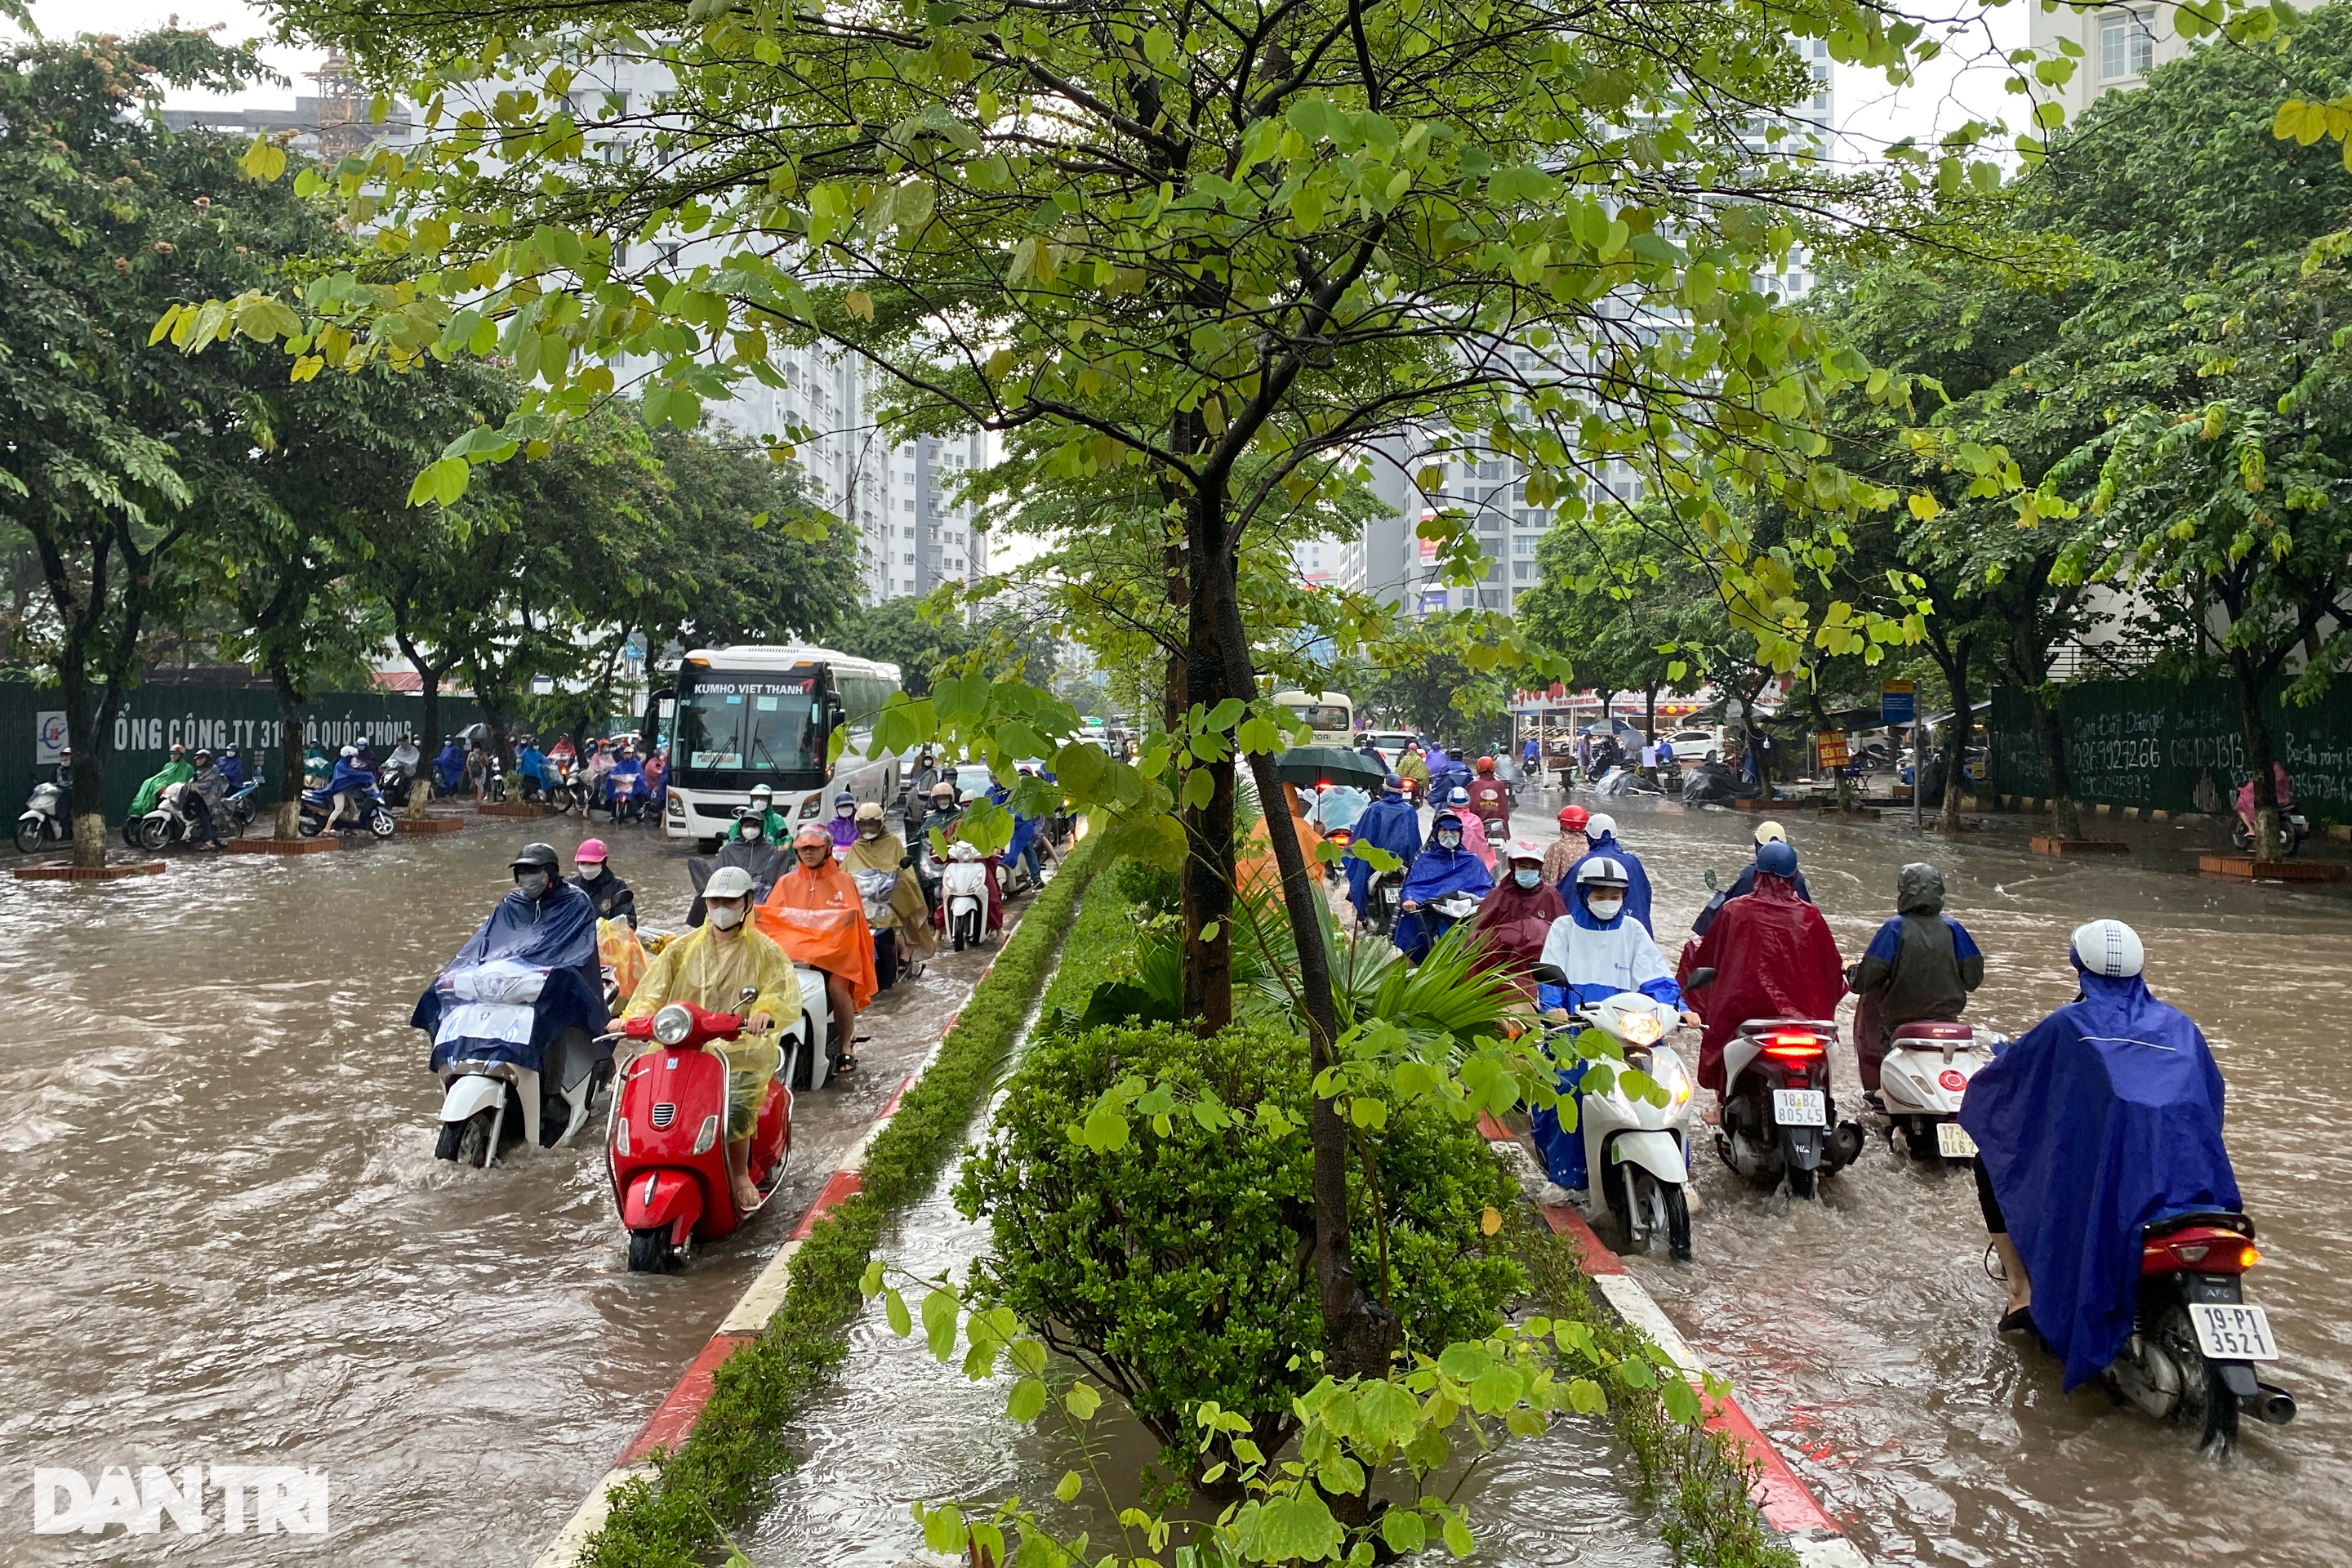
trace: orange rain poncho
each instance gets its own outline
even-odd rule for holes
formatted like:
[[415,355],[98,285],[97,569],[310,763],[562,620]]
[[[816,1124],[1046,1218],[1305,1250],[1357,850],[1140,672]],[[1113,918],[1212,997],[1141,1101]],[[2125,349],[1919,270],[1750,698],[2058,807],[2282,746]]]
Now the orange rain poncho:
[[855,881],[830,857],[814,870],[795,863],[755,910],[757,925],[797,962],[842,976],[850,982],[855,1007],[863,1011],[877,990],[873,938]]
[[[1245,888],[1259,882],[1270,891],[1279,888],[1279,869],[1271,840],[1270,818],[1262,816],[1250,830],[1247,847],[1236,861],[1236,885]],[[1321,878],[1322,868],[1314,858],[1325,837],[1307,821],[1297,786],[1285,783],[1282,787],[1310,880]]]
[[635,931],[624,921],[600,920],[598,923],[599,964],[612,971],[619,997],[625,1004],[634,995],[651,962]]

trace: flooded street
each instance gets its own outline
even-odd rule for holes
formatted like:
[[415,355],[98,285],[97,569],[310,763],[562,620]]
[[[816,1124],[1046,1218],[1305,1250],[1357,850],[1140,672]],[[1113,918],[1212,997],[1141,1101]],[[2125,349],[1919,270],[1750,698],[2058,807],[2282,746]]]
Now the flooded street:
[[[503,890],[522,825],[502,823],[336,856],[177,862],[166,876],[95,889],[1,881],[0,1139],[13,1178],[0,1202],[11,1399],[0,1423],[0,1562],[363,1562],[506,1568],[530,1559],[636,1429],[956,1005],[987,954],[950,957],[866,1015],[867,1072],[803,1100],[794,1174],[765,1220],[673,1279],[628,1276],[594,1141],[477,1173],[429,1158],[438,1092],[406,1017],[419,990]],[[2092,1387],[2062,1395],[2055,1361],[1992,1334],[1999,1300],[1967,1175],[1911,1166],[1877,1141],[1811,1205],[1780,1215],[1700,1148],[1695,1263],[1631,1265],[1874,1561],[1934,1564],[2343,1563],[2352,1534],[2352,1338],[2338,1283],[2352,1278],[2352,1113],[2342,1093],[2352,901],[2098,862],[2036,860],[1989,832],[1955,847],[1886,828],[1827,826],[1787,816],[1804,869],[1849,961],[1890,910],[1896,867],[1932,858],[1990,961],[1971,1016],[2014,1035],[2073,994],[2065,938],[2079,921],[2112,913],[2143,932],[2152,988],[2206,1028],[2229,1084],[2231,1151],[2266,1256],[2247,1288],[2269,1310],[2302,1414],[2283,1430],[2248,1424],[2242,1451],[2224,1463]],[[908,1500],[1046,1498],[1070,1454],[1002,1420],[1003,1384],[972,1385],[884,1329],[877,1310],[855,1330],[852,1360],[794,1439],[808,1461],[744,1541],[761,1568],[887,1567],[917,1554]],[[331,1537],[225,1535],[177,1536],[33,1537],[30,1468],[192,1463],[323,1466],[332,1480]],[[1599,1431],[1571,1425],[1508,1451],[1468,1485],[1485,1564],[1663,1563],[1622,1455]],[[1751,817],[1613,803],[1625,844],[1647,862],[1670,961],[1715,869],[1727,879],[1747,858]],[[683,919],[683,857],[647,834],[621,833],[614,855],[653,928]],[[898,1232],[898,1260],[931,1272],[967,1258],[978,1238],[936,1194]],[[568,852],[583,829],[560,821],[530,827]],[[1850,1056],[1838,1062],[1842,1106],[1859,1104]],[[1516,831],[1551,837],[1541,805]]]
[[[11,1331],[0,1364],[12,1392],[0,1423],[0,1563],[184,1561],[191,1563],[334,1563],[506,1567],[530,1560],[627,1442],[964,996],[989,952],[943,957],[919,983],[885,994],[860,1020],[866,1071],[801,1100],[793,1173],[761,1221],[674,1278],[628,1276],[596,1135],[478,1173],[431,1159],[439,1089],[408,1016],[419,992],[510,883],[505,863],[525,837],[547,838],[565,854],[588,830],[557,818],[541,824],[472,821],[463,833],[313,857],[178,859],[166,875],[93,888],[1,879],[0,1141],[12,1179],[0,1197],[0,1308]],[[323,1466],[332,1485],[330,1537],[225,1535],[216,1494],[203,1535],[33,1537],[30,1468],[198,1464]],[[688,898],[681,855],[651,833],[605,831],[649,929],[681,925]]]
[[[1968,1173],[1915,1167],[1874,1138],[1860,1162],[1822,1185],[1826,1202],[1779,1216],[1701,1144],[1693,1264],[1631,1263],[1709,1364],[1733,1378],[1748,1408],[1874,1560],[1962,1567],[2036,1563],[2097,1568],[2199,1563],[2325,1565],[2352,1561],[2352,1327],[2343,1300],[2352,1271],[2352,1110],[2344,1097],[2352,907],[2343,897],[2136,869],[2127,859],[2063,862],[2020,854],[2001,825],[1954,847],[1893,829],[1811,824],[1784,816],[1805,873],[1849,963],[1892,909],[1896,867],[1927,858],[1946,872],[1948,912],[1968,925],[1988,955],[1987,980],[1969,1016],[2013,1037],[2074,994],[2067,935],[2083,920],[2115,915],[2143,934],[2150,987],[2204,1028],[2227,1082],[2229,1148],[2265,1258],[2247,1278],[2248,1297],[2267,1308],[2284,1358],[2265,1374],[2297,1394],[2301,1414],[2284,1429],[2246,1422],[2241,1451],[2221,1463],[2196,1452],[2196,1434],[2119,1407],[2095,1384],[2063,1395],[2055,1358],[1994,1335],[2001,1293],[1984,1270],[1985,1235]],[[1613,804],[1625,845],[1643,858],[1656,885],[1661,945],[1671,963],[1714,867],[1725,881],[1746,858],[1751,817]],[[1837,1065],[1841,1113],[1860,1107],[1850,1043]]]

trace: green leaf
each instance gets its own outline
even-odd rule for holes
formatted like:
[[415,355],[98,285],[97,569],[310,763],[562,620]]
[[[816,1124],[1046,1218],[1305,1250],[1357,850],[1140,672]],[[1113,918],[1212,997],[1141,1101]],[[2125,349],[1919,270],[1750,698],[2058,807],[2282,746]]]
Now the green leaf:
[[1082,1490],[1083,1483],[1080,1475],[1075,1469],[1066,1472],[1055,1488],[1055,1494],[1058,1500],[1067,1503],[1076,1500]]
[[1065,1405],[1074,1416],[1082,1421],[1090,1420],[1101,1405],[1101,1395],[1089,1384],[1080,1382],[1073,1384],[1065,1395]]
[[1423,1550],[1427,1542],[1426,1521],[1418,1511],[1392,1505],[1382,1515],[1381,1526],[1381,1538],[1391,1550],[1400,1555],[1407,1555]]
[[898,1338],[908,1337],[912,1332],[912,1317],[900,1291],[894,1288],[887,1290],[884,1294],[887,1319],[892,1333]]
[[1345,1531],[1319,1495],[1310,1490],[1299,1495],[1269,1498],[1246,1515],[1241,1532],[1242,1551],[1246,1560],[1263,1563],[1326,1561],[1339,1556]]
[[932,1290],[925,1298],[921,1310],[929,1350],[935,1359],[943,1363],[952,1355],[961,1305],[952,1290],[941,1287]]
[[1463,1513],[1459,1511],[1449,1512],[1443,1528],[1443,1541],[1449,1552],[1457,1559],[1469,1556],[1475,1549],[1475,1540]]
[[1048,1390],[1041,1377],[1031,1375],[1021,1378],[1008,1395],[1006,1415],[1014,1422],[1024,1425],[1033,1424],[1044,1411],[1048,1398]]

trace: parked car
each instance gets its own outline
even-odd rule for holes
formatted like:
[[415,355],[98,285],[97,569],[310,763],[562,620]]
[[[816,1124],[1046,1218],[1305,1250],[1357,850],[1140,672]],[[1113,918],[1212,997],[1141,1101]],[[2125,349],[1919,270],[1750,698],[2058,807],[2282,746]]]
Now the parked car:
[[1665,738],[1678,764],[1719,759],[1722,749],[1722,735],[1719,730],[1706,728],[1689,728],[1672,732]]

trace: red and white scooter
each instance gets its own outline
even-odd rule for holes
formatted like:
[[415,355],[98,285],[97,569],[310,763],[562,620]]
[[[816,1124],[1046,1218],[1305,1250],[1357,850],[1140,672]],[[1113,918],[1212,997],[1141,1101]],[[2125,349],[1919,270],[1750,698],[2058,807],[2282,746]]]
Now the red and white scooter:
[[750,1210],[739,1210],[734,1202],[724,1147],[729,1110],[728,1067],[722,1056],[704,1047],[740,1035],[747,1022],[741,1015],[713,1013],[688,1003],[673,1001],[648,1016],[626,1020],[620,1037],[654,1043],[622,1069],[608,1132],[608,1168],[617,1205],[629,1236],[628,1268],[633,1272],[672,1272],[688,1261],[696,1244],[730,1237],[764,1205],[786,1171],[791,1152],[792,1074],[801,1043],[795,1031],[786,1033],[782,1062],[764,1096],[751,1143],[750,1174],[761,1200]]

